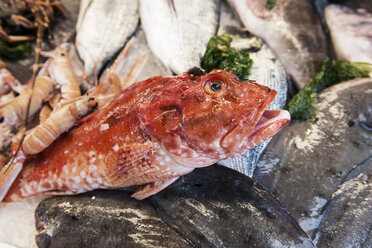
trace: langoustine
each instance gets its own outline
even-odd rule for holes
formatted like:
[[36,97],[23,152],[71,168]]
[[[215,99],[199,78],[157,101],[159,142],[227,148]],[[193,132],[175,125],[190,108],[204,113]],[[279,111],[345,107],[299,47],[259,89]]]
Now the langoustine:
[[232,73],[214,69],[210,74],[196,75],[189,73],[176,77],[154,77],[134,85],[123,91],[107,106],[94,113],[81,125],[64,134],[43,152],[25,159],[24,167],[6,195],[3,201],[12,201],[39,194],[75,194],[99,188],[118,188],[135,185],[144,185],[131,196],[139,199],[143,199],[162,190],[181,176],[190,172],[195,168],[211,165],[220,160],[243,152],[271,137],[290,121],[288,112],[281,110],[265,110],[277,95],[275,91],[253,82],[242,82]]

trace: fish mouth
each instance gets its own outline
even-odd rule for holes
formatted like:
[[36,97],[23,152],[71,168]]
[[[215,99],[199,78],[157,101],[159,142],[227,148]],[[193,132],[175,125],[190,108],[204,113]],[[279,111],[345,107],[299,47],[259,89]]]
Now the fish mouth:
[[241,134],[248,128],[241,126],[237,126],[230,132],[224,136],[220,143],[222,147],[231,152],[240,153],[262,143],[273,136],[289,123],[290,119],[290,115],[288,111],[284,110],[265,110],[262,114],[257,123],[250,132],[249,132],[244,135]]
[[289,123],[290,119],[290,115],[288,111],[284,110],[265,110],[268,106],[273,100],[276,94],[275,90],[259,108],[254,119],[249,126],[245,125],[239,125],[225,135],[222,139],[220,143],[221,147],[235,154],[240,153],[253,147],[260,144],[273,136],[285,126]]
[[291,118],[289,112],[285,110],[265,110],[251,133],[246,140],[246,142],[243,146],[243,149],[249,149],[253,147],[262,143],[273,136],[278,132],[286,125],[289,123]]

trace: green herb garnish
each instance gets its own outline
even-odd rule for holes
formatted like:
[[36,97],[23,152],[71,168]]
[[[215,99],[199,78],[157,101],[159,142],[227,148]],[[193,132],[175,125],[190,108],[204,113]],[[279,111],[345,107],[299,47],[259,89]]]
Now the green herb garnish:
[[267,0],[266,5],[265,4],[266,9],[271,10],[273,9],[277,1],[278,0]]
[[206,51],[204,55],[201,60],[201,64],[202,68],[209,72],[214,69],[220,69],[228,71],[232,71],[241,79],[247,79],[250,73],[250,69],[253,63],[253,62],[249,57],[249,53],[244,51],[238,51],[234,48],[231,47],[232,38],[229,34],[225,34],[220,36],[214,36],[209,40]]
[[0,39],[0,57],[9,59],[16,60],[30,57],[31,55],[31,47],[30,43],[28,43],[17,45],[13,45],[9,44],[4,41]]
[[317,102],[317,93],[325,88],[338,83],[349,80],[357,78],[369,77],[369,74],[372,70],[372,65],[367,63],[349,62],[350,61],[333,60],[326,58],[322,66],[321,70],[311,82],[309,83],[292,98],[285,108],[289,111],[293,119],[305,120],[311,118],[315,119],[315,113]]

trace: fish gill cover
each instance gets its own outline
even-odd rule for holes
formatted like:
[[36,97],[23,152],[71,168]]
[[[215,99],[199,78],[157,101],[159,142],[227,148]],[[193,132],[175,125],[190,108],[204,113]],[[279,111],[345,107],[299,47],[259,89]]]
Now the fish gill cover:
[[312,81],[311,81],[290,100],[285,109],[289,111],[293,119],[306,120],[310,118],[315,119],[315,112],[317,104],[317,93],[327,87],[345,81],[357,78],[369,77],[369,74],[372,70],[372,65],[368,63],[355,62],[351,62],[344,60],[334,60],[326,58],[319,73],[315,77]]
[[220,36],[213,36],[208,42],[206,51],[204,55],[201,60],[201,64],[202,68],[209,72],[214,69],[221,69],[227,71],[232,71],[241,79],[246,79],[250,74],[250,70],[252,66],[253,62],[250,58],[248,52],[242,51],[238,51],[234,48],[231,45],[232,40],[231,36],[227,34],[224,34]]

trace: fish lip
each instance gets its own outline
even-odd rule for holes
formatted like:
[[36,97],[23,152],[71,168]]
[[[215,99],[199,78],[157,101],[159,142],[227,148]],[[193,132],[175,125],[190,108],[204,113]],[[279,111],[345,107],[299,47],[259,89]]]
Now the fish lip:
[[275,123],[277,123],[284,122],[282,123],[281,123],[279,128],[276,128],[279,130],[272,130],[272,133],[277,133],[284,125],[288,124],[291,118],[289,112],[285,110],[265,110],[251,133],[248,138],[247,141],[252,140],[254,136],[256,136],[258,132],[263,130],[269,126]]
[[257,125],[262,124],[264,119],[261,119],[263,115],[267,110],[266,110],[271,103],[274,99],[276,95],[276,91],[274,90],[268,89],[268,94],[265,100],[258,108],[253,120],[252,120],[249,128],[245,125],[238,125],[230,131],[224,135],[220,142],[220,146],[230,152],[236,153],[240,153],[241,149],[245,146],[252,134],[257,133],[258,129],[257,130]]

